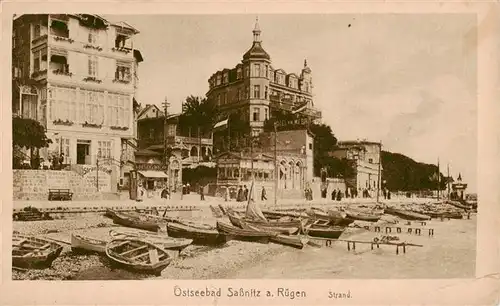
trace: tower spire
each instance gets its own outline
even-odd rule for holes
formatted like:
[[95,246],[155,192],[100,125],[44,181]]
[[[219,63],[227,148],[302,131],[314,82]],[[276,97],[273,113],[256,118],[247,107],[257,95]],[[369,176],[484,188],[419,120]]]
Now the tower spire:
[[258,20],[258,16],[257,15],[255,26],[253,32],[254,42],[261,42],[260,36],[261,32]]

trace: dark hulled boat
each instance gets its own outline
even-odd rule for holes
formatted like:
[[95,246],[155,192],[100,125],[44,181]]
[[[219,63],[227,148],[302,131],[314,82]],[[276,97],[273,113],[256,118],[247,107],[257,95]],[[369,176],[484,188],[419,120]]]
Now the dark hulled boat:
[[337,226],[333,226],[329,224],[321,224],[321,219],[320,222],[316,222],[307,226],[305,230],[308,236],[312,237],[327,238],[334,239],[338,239],[342,234],[345,230],[345,227]]
[[214,227],[207,225],[203,225],[185,224],[178,222],[173,223],[167,223],[167,230],[168,236],[176,238],[181,238],[192,239],[192,244],[199,245],[218,245],[226,243],[226,236],[218,232]]
[[275,233],[250,229],[245,229],[236,227],[228,223],[219,221],[217,223],[217,228],[219,232],[225,235],[230,239],[246,241],[254,242],[267,243],[269,242],[269,238],[278,235]]
[[141,229],[154,232],[158,232],[160,228],[159,224],[156,222],[139,217],[141,216],[117,212],[115,210],[113,217],[113,222],[122,226],[134,228]]
[[59,256],[62,251],[63,247],[57,243],[49,240],[32,236],[27,236],[18,234],[14,234],[12,244],[12,265],[16,267],[27,268],[37,268],[41,269],[50,267],[55,259]]
[[297,233],[303,225],[299,222],[300,227],[294,226],[296,225],[290,226],[286,222],[284,226],[280,223],[275,221],[264,222],[266,221],[254,221],[243,218],[237,215],[233,212],[228,211],[227,215],[232,225],[239,228],[245,228],[242,224],[244,222],[249,225],[256,226],[263,230],[274,232],[282,234],[291,235]]
[[346,214],[344,213],[339,212],[330,210],[327,212],[325,212],[319,209],[311,209],[306,211],[306,212],[313,221],[318,220],[324,220],[328,221],[329,224],[335,226],[345,227],[349,225],[355,221],[354,219],[348,218]]
[[430,216],[406,210],[399,209],[387,207],[384,211],[387,214],[393,215],[401,218],[407,220],[420,221],[424,221],[429,220],[432,218]]
[[146,273],[150,273],[156,275],[160,275],[162,270],[169,265],[172,259],[168,252],[159,246],[143,240],[135,239],[118,239],[110,241],[106,246],[106,254],[115,265],[129,270]]
[[351,210],[347,210],[345,211],[347,218],[355,220],[370,222],[375,222],[379,221],[382,215],[377,215],[364,212],[353,211]]

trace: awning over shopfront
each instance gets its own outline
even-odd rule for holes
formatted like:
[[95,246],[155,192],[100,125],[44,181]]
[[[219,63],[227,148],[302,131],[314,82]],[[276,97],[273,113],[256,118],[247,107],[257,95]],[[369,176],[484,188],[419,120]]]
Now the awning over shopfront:
[[166,174],[162,171],[138,171],[141,175],[147,178],[168,178],[167,174]]

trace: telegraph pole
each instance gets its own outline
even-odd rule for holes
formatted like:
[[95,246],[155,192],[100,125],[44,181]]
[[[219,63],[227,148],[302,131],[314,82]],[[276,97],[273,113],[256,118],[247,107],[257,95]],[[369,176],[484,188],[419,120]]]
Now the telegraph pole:
[[449,201],[450,198],[450,181],[449,166],[449,162],[447,165],[447,197]]
[[167,188],[169,196],[169,199],[171,196],[171,175],[169,167],[169,157],[167,144],[168,124],[167,118],[168,114],[168,107],[170,106],[170,102],[169,104],[166,96],[165,99],[163,103],[164,111],[164,135],[163,139],[164,145],[164,166],[166,169],[168,174],[167,183]]
[[382,144],[380,140],[379,145],[379,152],[378,169],[378,173],[377,190],[377,203],[379,203],[379,198],[381,183],[381,148]]
[[274,172],[275,172],[275,183],[274,201],[274,205],[276,208],[277,204],[278,184],[279,177],[278,170],[277,151],[277,133],[276,120],[274,123],[274,152],[275,168]]

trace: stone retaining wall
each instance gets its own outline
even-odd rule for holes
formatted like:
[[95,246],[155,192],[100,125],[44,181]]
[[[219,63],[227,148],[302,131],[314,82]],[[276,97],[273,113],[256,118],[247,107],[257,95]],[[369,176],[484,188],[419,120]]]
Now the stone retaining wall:
[[13,200],[27,200],[46,201],[48,198],[48,189],[69,189],[73,194],[73,200],[98,200],[102,198],[101,193],[97,192],[96,187],[93,183],[79,174],[73,171],[41,170],[13,170]]

